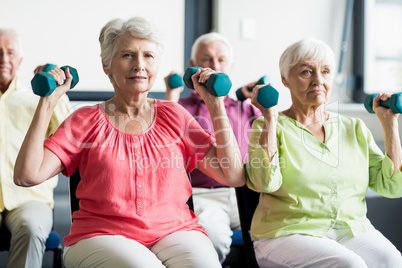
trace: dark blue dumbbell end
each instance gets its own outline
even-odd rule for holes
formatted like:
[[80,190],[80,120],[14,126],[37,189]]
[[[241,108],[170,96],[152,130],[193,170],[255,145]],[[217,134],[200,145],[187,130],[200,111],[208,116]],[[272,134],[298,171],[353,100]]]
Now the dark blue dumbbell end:
[[168,83],[171,88],[176,88],[184,86],[183,78],[179,75],[177,74],[174,74],[170,75],[168,79]]
[[72,80],[71,84],[70,89],[74,88],[79,81],[79,78],[78,73],[76,69],[70,66],[64,66],[60,68],[60,70],[61,68],[64,72],[66,68],[69,68],[70,73],[72,76]]
[[[262,77],[256,82],[256,85],[266,85],[272,82],[269,76],[267,75],[266,75]],[[243,89],[241,88],[239,88],[236,92],[237,99],[240,101],[243,101],[247,99],[243,94],[241,90]],[[247,87],[247,90],[252,93],[253,87]]]
[[389,100],[390,100],[390,108],[395,114],[400,113],[402,113],[402,93],[396,93],[394,94],[393,94]]
[[213,73],[209,78],[205,84],[206,87],[211,95],[220,97],[222,96],[226,96],[229,92],[232,86],[232,83],[230,79],[227,74],[221,73]]
[[256,85],[260,85],[264,84],[266,85],[272,82],[269,76],[267,75],[266,75],[262,77],[258,80]]
[[[262,77],[256,82],[256,85],[268,85],[266,84],[272,83],[272,82],[268,75],[266,75]],[[254,87],[249,87],[247,88],[249,92],[252,92],[253,88]],[[240,88],[237,90],[241,92],[241,88]],[[243,96],[244,97],[240,97],[243,98],[242,101],[246,98]],[[241,95],[243,94],[241,93],[240,93]]]
[[52,75],[45,72],[41,72],[41,73],[36,74],[32,80],[31,81],[31,85],[34,93],[37,95],[44,97],[51,95],[56,87],[57,86],[53,76]]
[[370,113],[375,113],[372,107],[373,107],[373,99],[378,95],[376,94],[368,94],[370,95],[366,95],[365,99],[364,104],[365,109]]
[[257,101],[259,103],[265,108],[269,108],[274,106],[278,104],[279,94],[279,93],[275,88],[270,85],[265,85],[267,86],[262,87],[258,90]]
[[191,77],[200,69],[202,69],[199,67],[189,67],[191,68],[187,68],[183,77],[183,80],[187,88],[192,89],[194,89],[194,86]]

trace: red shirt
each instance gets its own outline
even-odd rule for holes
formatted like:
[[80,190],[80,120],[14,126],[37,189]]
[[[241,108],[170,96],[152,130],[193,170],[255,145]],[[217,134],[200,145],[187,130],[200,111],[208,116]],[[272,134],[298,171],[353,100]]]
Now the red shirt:
[[[259,109],[245,101],[243,102],[226,97],[224,101],[226,111],[238,144],[244,163],[248,162],[247,161],[249,138],[253,121],[262,115],[261,111]],[[178,103],[183,106],[198,122],[205,130],[211,133],[214,133],[213,125],[207,108],[203,100],[195,90],[192,90],[188,98],[181,98]],[[197,169],[194,169],[191,173],[192,186],[195,187],[205,188],[226,187],[225,185],[219,183],[206,175]]]
[[191,186],[186,173],[191,171],[215,142],[213,136],[201,128],[191,115],[178,104],[161,100],[155,100],[155,119],[147,130],[137,134],[130,134],[119,131],[111,123],[100,105],[88,106],[78,110],[65,120],[56,133],[45,141],[45,146],[57,155],[65,166],[64,175],[71,176],[79,167],[81,178],[76,194],[80,201],[80,209],[72,214],[73,222],[69,233],[64,240],[67,247],[82,239],[99,235],[121,235],[139,242],[147,246],[152,245],[165,236],[177,231],[190,230],[202,231],[202,227],[197,222],[197,218],[186,203],[192,192]]

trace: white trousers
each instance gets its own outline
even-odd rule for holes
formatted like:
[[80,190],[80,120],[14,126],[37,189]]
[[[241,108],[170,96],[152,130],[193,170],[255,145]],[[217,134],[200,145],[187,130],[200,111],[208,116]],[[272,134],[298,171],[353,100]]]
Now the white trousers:
[[159,268],[163,267],[176,268],[188,267],[201,268],[219,268],[221,267],[216,253],[210,240],[202,233],[198,231],[179,231],[171,234],[163,238],[151,247],[146,247],[138,242],[121,236],[102,235],[80,240],[80,241],[64,249],[64,263],[67,268],[144,268]]
[[229,252],[232,241],[231,237],[233,233],[231,229],[240,230],[240,224],[235,189],[226,187],[210,189],[202,188],[197,188],[193,187],[193,200],[195,213],[199,219],[198,223],[201,224],[211,240],[218,254],[219,260],[222,264]]
[[45,244],[53,225],[53,219],[52,210],[47,203],[36,201],[30,201],[13,210],[3,212],[4,219],[4,223],[11,232],[11,243],[6,268],[42,268],[43,257],[45,250]]
[[300,267],[323,268],[327,267],[336,268],[336,267],[343,268],[349,267],[358,268],[365,268],[369,267],[378,268],[384,267],[391,268],[402,268],[402,262],[401,254],[392,243],[376,230],[369,231],[358,236],[353,237],[349,228],[345,226],[335,225],[335,227],[328,233],[326,237],[321,238],[304,235],[294,235],[260,240],[254,242],[255,256],[260,267]]

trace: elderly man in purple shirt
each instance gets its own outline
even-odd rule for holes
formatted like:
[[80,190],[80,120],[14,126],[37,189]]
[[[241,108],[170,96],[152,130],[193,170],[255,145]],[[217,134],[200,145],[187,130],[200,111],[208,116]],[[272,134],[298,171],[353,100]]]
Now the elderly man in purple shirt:
[[[226,256],[230,252],[232,229],[240,230],[240,223],[235,192],[233,188],[230,188],[217,182],[197,169],[194,169],[191,173],[193,191],[194,209],[200,223],[212,241],[217,252],[221,263],[225,260]],[[208,33],[197,38],[192,47],[190,66],[197,66],[205,68],[209,67],[217,72],[229,74],[233,66],[234,55],[232,46],[226,38],[217,33]],[[251,104],[232,99],[227,96],[224,101],[226,110],[238,143],[243,159],[245,164],[247,161],[247,157],[249,137],[251,126],[255,119],[261,116],[261,112]],[[166,94],[166,99],[177,102],[190,112],[203,128],[213,134],[213,125],[207,108],[202,99],[195,90],[191,91],[190,96],[186,98],[180,98],[180,94],[184,87],[173,89],[168,84],[169,74],[165,79],[167,89]],[[252,98],[252,93],[247,91],[247,86],[253,86],[257,83],[255,82],[241,88],[243,95],[248,98]]]

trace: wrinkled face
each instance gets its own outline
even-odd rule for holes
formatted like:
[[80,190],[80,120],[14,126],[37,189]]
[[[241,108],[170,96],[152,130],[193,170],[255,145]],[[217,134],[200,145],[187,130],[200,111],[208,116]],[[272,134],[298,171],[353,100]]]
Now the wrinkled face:
[[133,38],[130,34],[125,34],[119,38],[116,43],[116,49],[109,68],[104,66],[104,71],[109,77],[115,89],[115,90],[130,91],[134,93],[141,93],[149,91],[152,87],[157,77],[159,66],[158,50],[157,46],[154,42],[144,39]]
[[232,68],[232,60],[230,57],[229,50],[225,43],[218,41],[214,41],[216,42],[204,43],[199,45],[195,58],[195,62],[190,61],[190,65],[194,66],[198,66],[204,68],[210,68],[216,71],[216,72],[229,74]]
[[0,84],[8,86],[11,82],[15,76],[20,66],[22,59],[19,52],[19,47],[17,41],[13,35],[7,34],[0,34]]
[[298,105],[296,104],[311,106],[318,106],[326,103],[329,97],[332,87],[335,70],[325,61],[316,62],[307,60],[299,63],[293,67],[290,71],[287,79],[282,77],[283,84],[290,89],[293,104]]

